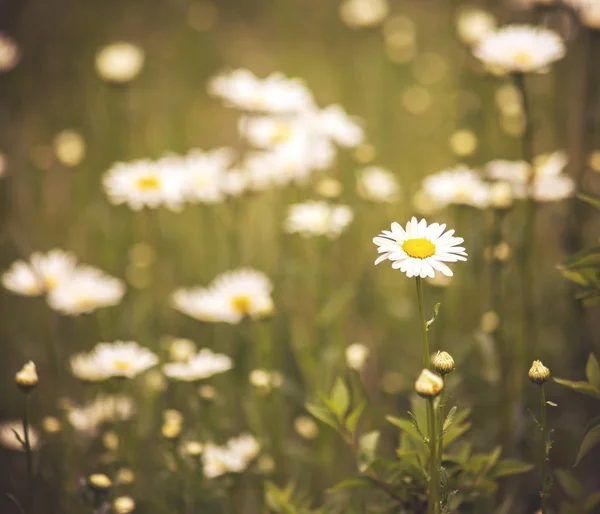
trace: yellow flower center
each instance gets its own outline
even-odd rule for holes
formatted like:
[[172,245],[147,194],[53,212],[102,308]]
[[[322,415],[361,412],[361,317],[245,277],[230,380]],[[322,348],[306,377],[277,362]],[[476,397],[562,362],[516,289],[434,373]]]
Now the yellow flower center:
[[149,191],[156,190],[160,188],[160,183],[159,178],[155,176],[150,175],[148,176],[140,177],[137,181],[137,186],[139,190],[145,191]]
[[287,124],[282,123],[277,126],[274,133],[272,137],[272,143],[280,143],[288,140],[291,136],[291,127]]
[[245,315],[249,314],[251,306],[251,301],[249,297],[245,295],[234,296],[231,300],[231,305],[234,310],[240,313]]
[[114,368],[118,371],[122,372],[126,372],[130,370],[132,366],[131,367],[131,362],[124,360],[115,360],[113,364]]
[[435,254],[436,250],[435,246],[432,242],[425,238],[416,238],[412,239],[408,239],[402,244],[402,248],[405,253],[411,257],[416,258],[424,259],[430,257]]
[[55,277],[50,276],[46,276],[45,278],[44,276],[44,283],[45,287],[47,290],[51,290],[55,288],[56,287],[58,283],[58,279]]
[[515,62],[520,65],[527,66],[531,64],[532,62],[531,54],[527,52],[523,51],[520,51],[515,53],[514,58]]

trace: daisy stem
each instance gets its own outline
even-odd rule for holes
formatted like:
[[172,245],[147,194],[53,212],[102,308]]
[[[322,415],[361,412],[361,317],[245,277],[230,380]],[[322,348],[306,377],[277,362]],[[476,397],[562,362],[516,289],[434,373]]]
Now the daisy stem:
[[34,501],[34,488],[33,465],[33,459],[30,438],[29,432],[30,418],[30,399],[31,395],[27,392],[25,395],[25,401],[23,421],[24,444],[24,448],[26,455],[27,490],[27,512],[33,513]]
[[439,484],[438,469],[439,471],[437,452],[437,436],[434,402],[434,398],[427,398],[427,405],[428,423],[430,428],[429,435],[430,461],[430,480],[429,487],[430,489],[428,505],[428,514],[438,514],[439,510],[439,497],[438,492]]
[[427,332],[427,326],[425,316],[423,294],[423,290],[422,281],[421,277],[416,276],[416,280],[417,294],[418,299],[421,333],[423,357],[423,364],[424,368],[429,369],[431,368],[429,346]]
[[541,514],[548,514],[549,482],[547,475],[548,471],[548,436],[547,413],[544,384],[540,384],[540,398],[541,420],[541,427],[542,433],[540,453],[540,466],[542,486],[540,494],[541,498]]
[[442,374],[442,381],[444,382],[444,386],[441,391],[438,402],[438,433],[437,435],[439,444],[438,445],[438,451],[437,456],[439,463],[440,467],[442,462],[443,442],[443,427],[445,420],[444,412],[445,404],[445,389],[446,387],[445,378]]

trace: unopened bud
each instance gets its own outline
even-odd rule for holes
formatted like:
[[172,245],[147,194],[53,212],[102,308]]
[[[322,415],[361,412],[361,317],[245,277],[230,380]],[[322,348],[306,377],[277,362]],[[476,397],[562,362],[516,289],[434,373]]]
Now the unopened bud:
[[432,398],[440,394],[444,387],[444,382],[441,376],[424,368],[415,383],[415,391],[421,396],[427,398]]
[[161,431],[162,435],[165,439],[172,440],[177,438],[181,434],[182,427],[180,423],[167,421],[163,425]]
[[90,488],[98,492],[106,492],[112,487],[112,482],[109,477],[104,474],[93,474],[89,476],[87,481]]
[[450,354],[444,351],[438,351],[432,358],[431,363],[433,370],[439,374],[443,376],[451,372],[455,369],[455,364],[454,360]]
[[35,364],[31,360],[24,365],[20,371],[16,374],[15,379],[17,385],[22,391],[27,393],[33,390],[37,386],[38,382],[38,377]]
[[113,503],[114,510],[116,514],[129,514],[134,511],[135,507],[135,501],[130,497],[126,496],[122,496],[115,499]]
[[528,375],[530,380],[534,383],[541,385],[549,379],[550,375],[550,370],[544,366],[542,362],[538,360],[535,360],[532,365],[529,371]]

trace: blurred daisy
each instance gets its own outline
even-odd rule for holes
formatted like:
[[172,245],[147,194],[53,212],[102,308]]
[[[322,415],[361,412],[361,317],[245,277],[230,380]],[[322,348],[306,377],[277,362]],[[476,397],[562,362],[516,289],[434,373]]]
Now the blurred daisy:
[[289,233],[298,233],[305,237],[318,236],[324,235],[332,239],[340,236],[343,231],[353,219],[353,212],[349,207],[344,205],[332,206],[325,202],[315,201],[311,201],[304,203],[290,206],[287,217],[284,223],[284,230]]
[[66,166],[72,167],[76,166],[81,162],[85,155],[85,142],[81,134],[73,130],[63,130],[54,137],[53,145],[55,153],[59,161]]
[[249,434],[243,434],[228,441],[228,447],[230,451],[236,455],[241,456],[247,463],[253,460],[258,454],[260,450],[260,446],[255,437]]
[[233,150],[229,148],[220,148],[206,152],[198,150],[191,151],[182,159],[181,164],[183,172],[183,189],[186,197],[190,202],[211,203],[217,203],[223,201],[225,196],[223,184],[225,171],[232,163],[234,156]]
[[112,166],[105,174],[103,178],[103,184],[110,203],[118,205],[126,204],[132,209],[138,211],[145,207],[156,208],[163,205],[172,210],[180,210],[184,199],[184,183],[181,167],[173,164],[175,158],[165,158],[157,163],[149,160],[139,160],[128,163],[118,163]]
[[184,338],[176,338],[171,340],[169,344],[169,357],[172,361],[181,362],[185,362],[194,356],[197,352],[195,343],[192,340]]
[[105,423],[128,420],[135,414],[135,409],[133,400],[129,397],[124,395],[106,395],[100,394],[93,401],[82,407],[74,407],[68,410],[66,416],[70,424],[78,431],[87,433],[91,435],[95,434],[98,428]]
[[98,75],[104,80],[108,82],[123,84],[133,80],[139,73],[143,67],[144,59],[144,51],[138,46],[124,42],[118,42],[106,46],[99,50],[96,56],[95,64]]
[[208,443],[205,447],[202,455],[205,475],[208,478],[215,478],[227,473],[235,473],[243,471],[254,458],[258,455],[260,448],[257,440],[252,436],[247,433],[236,438],[230,439],[226,445],[218,446],[212,443]]
[[375,202],[388,203],[392,203],[398,200],[400,196],[400,186],[394,174],[383,168],[375,166],[370,166],[360,171],[357,175],[357,191],[358,195],[368,200]]
[[280,372],[273,370],[259,369],[255,369],[250,372],[249,379],[250,384],[255,387],[264,391],[268,391],[280,387],[283,383],[283,377]]
[[517,73],[542,72],[552,63],[564,57],[566,50],[562,38],[555,32],[546,28],[528,25],[509,25],[484,35],[473,49],[474,55],[492,70],[496,70],[503,73]]
[[468,205],[473,207],[484,208],[488,205],[489,195],[489,188],[477,172],[463,165],[455,167],[427,177],[423,180],[422,188],[426,195],[440,208],[442,208],[450,204]]
[[71,253],[56,248],[46,253],[35,252],[31,256],[29,262],[20,260],[13,263],[9,269],[2,276],[2,283],[4,287],[15,293],[28,296],[37,296],[53,290],[60,284],[64,283],[72,274],[76,265],[76,257]]
[[20,57],[20,52],[17,43],[11,38],[5,34],[0,33],[0,72],[6,72],[11,70],[18,64]]
[[496,26],[496,18],[490,13],[481,9],[470,6],[460,10],[457,19],[457,31],[460,38],[465,44],[472,45],[477,43],[486,35],[495,30]]
[[206,289],[198,288],[190,290],[178,290],[173,294],[172,301],[175,308],[201,321],[214,322],[224,322],[237,325],[244,317],[261,318],[273,313],[273,301],[271,295],[272,285],[269,279],[261,272],[250,269],[241,269],[233,271],[227,272],[217,277]]
[[209,349],[202,349],[199,353],[185,362],[168,363],[163,366],[163,371],[166,376],[173,379],[184,381],[196,381],[208,378],[214,375],[229,371],[232,367],[232,361],[227,355],[214,353]]
[[[0,422],[0,445],[10,450],[17,451],[24,451],[23,445],[20,441],[24,441],[24,434],[25,434],[22,421],[16,420],[11,420],[9,421]],[[29,441],[32,450],[36,450],[39,446],[40,437],[38,432],[30,426],[29,429]]]
[[96,268],[89,266],[83,266],[77,268],[64,279],[58,282],[57,286],[50,290],[48,297],[48,304],[55,310],[68,315],[78,315],[91,312],[99,308],[117,305],[121,300],[125,292],[125,288],[122,281],[108,275]]
[[344,0],[339,9],[340,16],[342,20],[348,27],[353,28],[371,27],[377,25],[383,21],[389,12],[389,5],[387,0]]
[[273,73],[264,79],[260,79],[247,69],[241,69],[221,73],[211,79],[208,84],[208,94],[221,98],[228,106],[238,108],[247,111],[282,113],[300,112],[311,108],[314,104],[312,93],[301,80],[288,78],[279,73]]
[[345,352],[346,362],[349,367],[358,371],[362,370],[365,365],[370,353],[368,348],[364,344],[360,343],[353,343],[347,347]]
[[364,132],[358,118],[352,117],[347,114],[341,106],[337,105],[331,105],[318,112],[316,119],[316,124],[319,132],[328,137],[340,146],[349,148],[356,147],[365,142]]
[[296,133],[308,129],[297,118],[265,116],[242,116],[238,123],[238,128],[240,135],[252,145],[258,148],[269,148],[275,145],[283,143],[292,139]]
[[376,265],[385,260],[391,260],[393,269],[399,269],[409,277],[433,278],[438,271],[447,276],[453,276],[452,271],[444,262],[467,261],[467,255],[464,248],[457,246],[464,242],[463,238],[454,237],[454,230],[445,231],[447,225],[435,223],[428,225],[425,219],[418,221],[414,216],[407,224],[405,230],[395,221],[391,226],[391,231],[385,230],[378,236],[372,239],[381,255],[375,261]]
[[224,172],[221,178],[221,188],[226,195],[233,197],[237,197],[243,194],[247,190],[249,183],[248,175],[244,171],[237,169],[231,169]]
[[70,363],[73,374],[81,380],[92,381],[104,380],[112,377],[127,378],[133,378],[158,363],[158,357],[149,350],[140,346],[135,341],[116,341],[112,343],[98,343],[90,353],[81,353],[71,357]]

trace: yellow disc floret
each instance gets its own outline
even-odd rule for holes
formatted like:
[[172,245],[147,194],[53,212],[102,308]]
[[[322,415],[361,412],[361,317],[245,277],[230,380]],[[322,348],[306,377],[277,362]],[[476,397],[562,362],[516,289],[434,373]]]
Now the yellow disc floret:
[[432,242],[425,238],[415,238],[406,240],[402,245],[402,250],[409,256],[414,258],[425,259],[434,255],[436,251],[436,247]]

